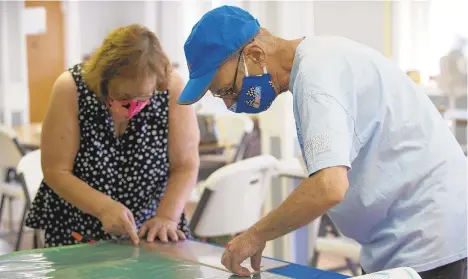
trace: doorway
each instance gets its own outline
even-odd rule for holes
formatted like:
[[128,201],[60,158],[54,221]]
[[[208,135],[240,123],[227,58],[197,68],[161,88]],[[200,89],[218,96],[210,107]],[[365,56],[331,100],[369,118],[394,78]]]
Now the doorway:
[[46,30],[43,34],[26,35],[29,95],[29,114],[31,123],[39,123],[43,121],[50,98],[52,88],[59,75],[65,70],[63,14],[60,1],[25,1],[25,8],[44,7],[46,11]]

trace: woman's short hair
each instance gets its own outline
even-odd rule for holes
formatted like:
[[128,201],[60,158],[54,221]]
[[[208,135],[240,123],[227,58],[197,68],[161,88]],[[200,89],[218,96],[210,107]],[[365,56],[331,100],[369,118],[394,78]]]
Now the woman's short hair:
[[161,91],[167,90],[172,70],[171,62],[163,51],[160,43],[155,34],[145,27],[135,24],[124,27],[121,27],[114,30],[105,38],[102,44],[89,58],[85,63],[83,76],[90,89],[100,96],[106,99],[108,94],[107,90],[108,84],[113,78],[120,77],[134,79],[138,79],[153,75],[156,77],[156,90]]

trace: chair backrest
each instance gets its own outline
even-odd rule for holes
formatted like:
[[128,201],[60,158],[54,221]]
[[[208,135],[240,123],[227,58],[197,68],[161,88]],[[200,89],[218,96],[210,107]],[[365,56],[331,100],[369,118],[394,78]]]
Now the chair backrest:
[[205,237],[209,237],[235,234],[246,230],[261,218],[262,208],[268,187],[271,183],[271,178],[277,174],[278,163],[277,159],[270,155],[261,155],[224,166],[211,174],[205,182],[205,189],[190,224],[196,236]]
[[6,126],[0,125],[0,168],[15,169],[19,162],[23,154],[23,152],[16,138],[16,135],[14,131]]
[[280,168],[279,169],[279,175],[282,176],[299,179],[304,179],[308,177],[309,176],[308,174],[307,167],[302,157],[292,157],[294,158],[283,159],[279,161]]
[[245,151],[246,146],[247,142],[246,142],[248,135],[252,133],[254,126],[253,120],[246,115],[230,113],[231,114],[224,114],[216,115],[215,119],[216,127],[216,131],[218,138],[218,144],[230,146],[236,148],[229,148],[225,149],[225,154],[229,161],[233,162],[242,159],[242,152]]
[[307,165],[304,158],[302,157],[304,156],[300,156],[298,159],[302,170],[305,175],[308,176],[309,173]]
[[22,157],[16,169],[19,176],[23,178],[24,183],[27,190],[26,197],[30,200],[34,199],[35,196],[43,179],[43,175],[41,165],[41,154],[40,150],[36,150],[28,153]]
[[244,135],[252,132],[254,127],[253,120],[249,117],[245,115],[231,113],[233,114],[226,114],[216,115],[215,120],[218,139],[221,144],[230,144],[234,145],[240,143]]
[[218,138],[215,125],[214,116],[212,115],[197,115],[197,119],[198,125],[200,132],[200,144],[209,143],[216,143],[218,142]]

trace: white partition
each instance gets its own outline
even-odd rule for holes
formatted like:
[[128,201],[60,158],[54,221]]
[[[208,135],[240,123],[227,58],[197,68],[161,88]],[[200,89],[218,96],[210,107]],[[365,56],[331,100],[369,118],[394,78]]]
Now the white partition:
[[[253,14],[259,21],[261,26],[266,28],[276,35],[288,39],[293,39],[313,35],[314,23],[314,17],[313,2],[309,1],[242,1],[239,5]],[[292,96],[290,92],[285,92],[278,97],[274,102],[271,108],[266,112],[259,114],[259,123],[261,131],[262,143],[262,153],[266,154],[270,154],[280,159],[287,159],[295,156],[297,143],[295,124],[292,106]],[[265,255],[289,261],[303,263],[308,259],[297,259],[295,233],[292,233],[273,241],[266,246]],[[274,179],[270,188],[265,205],[265,211],[267,212],[277,207],[290,193],[296,185],[292,185],[291,180],[285,179]]]
[[29,105],[26,48],[26,39],[23,28],[23,15],[24,1],[1,1],[0,4],[0,116],[0,121],[7,125],[20,125],[29,121]]

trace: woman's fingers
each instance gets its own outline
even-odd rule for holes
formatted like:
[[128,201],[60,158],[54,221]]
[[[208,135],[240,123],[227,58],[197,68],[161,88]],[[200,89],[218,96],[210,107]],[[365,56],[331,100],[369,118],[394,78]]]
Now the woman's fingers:
[[180,240],[185,240],[186,238],[185,234],[181,230],[177,230],[177,234]]
[[127,210],[127,215],[132,225],[135,229],[136,231],[136,224],[133,214],[130,210]]
[[138,235],[140,239],[145,237],[146,234],[148,230],[148,224],[146,223],[144,223],[142,227],[140,229]]
[[[136,226],[134,222],[133,216],[131,212],[129,212],[125,215],[124,215],[122,219],[123,225],[127,234],[129,235],[133,243],[136,245],[139,243],[139,238],[136,231]],[[132,219],[133,221],[133,222],[131,221]]]
[[120,214],[120,218],[115,216],[113,221],[108,223],[113,223],[110,228],[105,228],[106,232],[114,236],[125,235],[129,235],[132,241],[135,245],[138,244],[140,239],[145,238],[149,242],[154,242],[157,236],[161,242],[166,243],[170,241],[177,241],[187,239],[183,231],[177,229],[177,223],[168,223],[165,219],[154,217],[143,224],[141,228],[137,231],[135,220],[133,215],[128,209]]
[[121,236],[119,235],[125,234],[125,229],[119,223],[115,223],[110,226],[111,227],[104,228],[104,229],[108,234],[116,236]]
[[179,240],[178,233],[177,235],[176,230],[170,229],[167,231],[167,235],[172,241],[176,241],[175,242]]
[[160,241],[164,243],[167,243],[168,241],[168,232],[167,228],[163,227],[159,230],[158,236]]
[[159,227],[157,227],[153,226],[152,228],[151,226],[147,235],[147,241],[149,242],[153,242],[157,235],[158,235],[159,231]]

